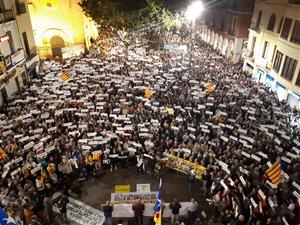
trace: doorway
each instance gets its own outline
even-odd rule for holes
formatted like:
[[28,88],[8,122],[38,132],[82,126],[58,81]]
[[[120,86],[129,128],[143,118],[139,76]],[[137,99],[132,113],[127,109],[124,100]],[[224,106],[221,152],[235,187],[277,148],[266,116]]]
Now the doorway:
[[2,100],[3,98],[3,103],[7,103],[8,99],[8,95],[7,94],[6,89],[4,86],[1,90]]
[[50,40],[51,47],[52,51],[52,55],[53,57],[57,57],[62,58],[62,47],[65,47],[65,43],[62,37],[61,37],[57,35],[55,36],[53,36]]

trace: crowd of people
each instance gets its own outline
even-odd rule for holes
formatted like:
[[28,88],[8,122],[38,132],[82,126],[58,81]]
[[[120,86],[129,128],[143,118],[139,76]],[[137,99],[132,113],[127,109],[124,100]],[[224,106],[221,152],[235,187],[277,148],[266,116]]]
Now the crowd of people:
[[[97,58],[82,56],[70,59],[63,62],[45,61],[38,79],[33,79],[30,87],[12,98],[8,104],[0,110],[0,133],[1,205],[15,220],[19,224],[37,224],[39,219],[41,224],[53,224],[52,200],[50,196],[58,190],[63,190],[66,195],[80,196],[80,182],[107,170],[112,170],[130,165],[136,165],[139,173],[158,170],[165,159],[165,153],[170,153],[208,168],[201,179],[204,195],[209,194],[214,211],[209,224],[286,224],[295,225],[300,223],[300,196],[299,175],[300,131],[299,124],[291,125],[291,119],[300,119],[299,111],[292,109],[284,102],[280,102],[272,91],[264,85],[255,82],[250,75],[243,72],[240,65],[234,65],[216,53],[207,45],[199,41],[194,48],[192,66],[184,54],[166,51],[146,51],[142,48],[130,51],[128,57],[117,48],[113,49],[107,54]],[[264,172],[279,158],[281,159],[282,181],[278,186],[271,183]],[[62,70],[70,76],[71,80],[61,81]],[[151,97],[145,98],[146,87],[151,87]],[[200,223],[193,212],[193,222]],[[177,223],[178,217],[173,217],[173,224]]]

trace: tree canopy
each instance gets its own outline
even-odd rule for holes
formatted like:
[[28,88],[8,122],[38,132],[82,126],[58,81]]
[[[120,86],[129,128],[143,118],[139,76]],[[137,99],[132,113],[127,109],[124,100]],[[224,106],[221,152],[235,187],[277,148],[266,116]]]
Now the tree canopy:
[[181,3],[186,1],[180,0],[172,0],[174,4],[171,4],[170,0],[158,1],[160,0],[82,0],[79,4],[82,8],[85,14],[90,17],[99,24],[101,32],[124,31],[129,32],[137,30],[150,25],[158,24],[162,24],[168,27],[174,26],[174,20],[173,13],[176,9],[176,4]]

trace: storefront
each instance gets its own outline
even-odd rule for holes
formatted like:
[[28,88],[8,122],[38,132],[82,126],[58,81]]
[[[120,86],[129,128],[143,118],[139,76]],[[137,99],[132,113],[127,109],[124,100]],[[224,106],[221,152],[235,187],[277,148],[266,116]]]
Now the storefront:
[[296,107],[299,111],[300,109],[300,95],[297,94],[293,92],[289,92],[287,100],[287,102],[292,108]]
[[270,87],[274,90],[275,88],[276,83],[274,78],[269,74],[267,74],[265,78],[265,84]]
[[278,82],[276,82],[276,84],[275,89],[279,100],[281,101],[283,100],[287,100],[287,90],[283,85]]

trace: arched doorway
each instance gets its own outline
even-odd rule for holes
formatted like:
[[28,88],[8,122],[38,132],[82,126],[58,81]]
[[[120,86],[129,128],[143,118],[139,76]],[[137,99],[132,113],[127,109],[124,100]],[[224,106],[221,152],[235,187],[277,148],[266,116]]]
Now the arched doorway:
[[62,47],[65,47],[65,42],[63,38],[57,35],[53,36],[50,40],[50,41],[52,52],[52,56],[54,57],[58,57],[62,58]]

